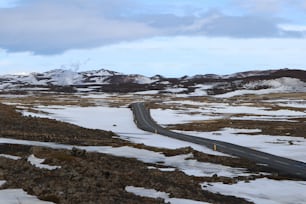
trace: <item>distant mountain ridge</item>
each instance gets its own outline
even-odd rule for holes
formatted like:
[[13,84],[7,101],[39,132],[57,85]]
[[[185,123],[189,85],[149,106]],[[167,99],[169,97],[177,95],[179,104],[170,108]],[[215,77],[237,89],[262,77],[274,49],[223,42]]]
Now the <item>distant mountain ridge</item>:
[[41,73],[33,73],[26,75],[6,75],[0,76],[0,93],[4,93],[14,91],[46,91],[69,92],[134,92],[154,90],[160,93],[166,93],[187,94],[196,95],[195,92],[210,95],[218,95],[241,90],[264,90],[273,89],[281,91],[305,91],[306,87],[306,70],[283,69],[275,70],[253,71],[241,72],[229,75],[217,75],[213,74],[197,75],[191,77],[187,76],[176,78],[169,78],[158,75],[151,77],[135,74],[125,74],[105,69],[80,72],[69,70],[59,69],[55,69]]

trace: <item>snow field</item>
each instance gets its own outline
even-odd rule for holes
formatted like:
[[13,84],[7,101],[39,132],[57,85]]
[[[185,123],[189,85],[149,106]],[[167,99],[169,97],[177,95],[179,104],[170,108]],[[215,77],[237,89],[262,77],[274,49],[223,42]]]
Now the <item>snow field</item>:
[[21,189],[3,189],[5,190],[0,190],[0,203],[3,204],[55,204],[52,202],[42,201],[37,198],[37,197],[29,195],[28,193]]
[[244,182],[238,182],[237,184],[229,185],[221,183],[206,183],[202,184],[202,188],[210,191],[216,193],[220,193],[225,195],[229,195],[238,196],[244,198],[257,204],[306,204],[306,181],[288,181],[290,180],[281,181],[273,180],[265,178],[261,178],[248,183]]
[[36,109],[44,112],[49,113],[49,115],[41,114],[30,113],[25,111],[22,113],[25,115],[30,115],[38,117],[43,117],[55,119],[62,121],[67,122],[81,126],[87,128],[107,130],[113,131],[117,134],[122,138],[130,141],[136,143],[142,143],[149,146],[172,149],[187,147],[189,146],[198,151],[209,154],[216,155],[224,156],[228,156],[228,155],[214,151],[208,148],[195,144],[173,139],[157,134],[149,133],[138,129],[133,120],[133,115],[130,109],[126,108],[98,107],[85,107],[49,106],[47,107],[41,106]]
[[[199,106],[199,109],[190,109],[182,111],[155,109],[151,111],[152,118],[158,123],[163,125],[191,123],[191,122],[201,120],[212,120],[224,117],[229,117],[226,115],[235,114],[253,114],[264,115],[262,116],[252,116],[234,117],[231,119],[249,119],[258,120],[264,117],[267,120],[277,118],[282,121],[295,117],[306,117],[306,113],[301,111],[281,110],[272,111],[262,107],[240,106],[232,106],[227,104],[221,103],[203,103],[203,106]],[[280,136],[260,135],[250,135],[246,133],[260,133],[259,129],[249,131],[251,130],[226,128],[219,131],[209,132],[183,131],[177,131],[182,133],[200,137],[218,140],[248,147],[272,154],[306,162],[306,139],[299,137]],[[195,111],[203,113],[201,114],[190,115],[189,112],[193,112]],[[212,112],[218,116],[210,116]],[[289,145],[292,141],[293,145]],[[205,115],[207,112],[208,116]]]
[[[52,107],[40,107],[38,109],[51,113],[48,117],[80,125],[84,127],[111,130],[117,133],[121,137],[134,142],[143,143],[150,146],[163,147],[172,149],[182,147],[191,146],[195,149],[201,147],[203,152],[210,152],[205,148],[179,141],[155,134],[148,133],[140,130],[136,127],[132,120],[132,114],[130,110],[125,108],[95,107],[80,108],[80,107]],[[216,183],[203,184],[205,190],[216,192],[227,195],[232,195],[245,198],[256,203],[260,204],[264,203],[271,204],[279,203],[283,204],[292,203],[305,203],[306,199],[301,191],[306,191],[305,183],[297,181],[277,181],[269,179],[258,179],[249,183],[241,182],[231,185]],[[273,154],[298,160],[305,161],[306,155],[305,151],[306,143],[306,139],[292,137],[261,135],[251,136],[247,133],[260,132],[260,130],[243,130],[227,128],[220,131],[207,133],[193,132],[185,132],[185,133],[197,136],[216,139],[250,147]],[[166,166],[165,169],[171,171],[177,169],[188,175],[204,176],[209,175],[213,172],[219,175],[225,174],[230,177],[231,175],[246,174],[242,169],[227,169],[227,167],[209,166],[209,164],[198,162],[192,159],[192,155],[180,155],[172,157],[165,157],[163,154],[146,150],[132,149],[128,147],[115,148],[111,147],[87,147],[89,151],[93,151],[115,155],[136,158],[144,162],[153,164],[157,162],[161,162]],[[294,111],[288,110],[275,111],[260,107],[242,106],[232,106],[216,103],[209,106],[204,105],[197,110],[204,114],[213,112],[212,118],[219,114],[243,113],[247,111],[255,116],[262,113],[265,117],[270,117],[277,116],[286,119],[293,117],[305,117],[306,113],[302,111]],[[164,124],[173,124],[173,122],[182,123],[194,119],[194,117],[187,116],[188,111],[196,111],[192,109],[184,112],[180,112],[165,110],[157,110],[156,115],[152,114],[154,119],[159,123],[164,120]],[[153,189],[135,189],[131,188],[129,192],[131,192],[141,196],[148,193],[146,190],[155,190]],[[166,193],[160,195],[167,200]],[[293,142],[293,145],[288,145],[289,140]],[[150,195],[156,192],[149,191]],[[51,144],[43,144],[49,146]],[[123,151],[125,155],[121,155]]]

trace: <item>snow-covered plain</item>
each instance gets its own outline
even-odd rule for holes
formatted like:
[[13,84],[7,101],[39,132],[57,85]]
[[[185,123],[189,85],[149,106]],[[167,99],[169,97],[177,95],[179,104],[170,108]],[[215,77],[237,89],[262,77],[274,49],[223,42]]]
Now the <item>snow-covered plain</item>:
[[[149,133],[138,129],[132,120],[133,116],[131,111],[127,108],[97,107],[73,107],[57,106],[45,107],[41,106],[37,109],[51,114],[50,115],[34,114],[32,115],[52,118],[79,125],[88,128],[109,130],[113,131],[123,138],[136,143],[143,143],[148,146],[161,147],[173,149],[190,146],[199,151],[210,154],[218,155],[222,154],[202,146],[169,138],[161,135]],[[279,136],[259,135],[252,135],[247,134],[249,130],[243,130],[226,128],[222,130],[214,132],[183,132],[195,136],[202,137],[224,141],[252,148],[272,154],[306,162],[306,139],[298,137]],[[160,124],[171,124],[184,123],[188,121],[209,119],[210,117],[198,115],[196,116],[187,114],[183,112],[171,110],[164,110],[158,109],[156,110],[151,110],[152,117]],[[273,111],[262,108],[243,106],[238,106],[238,110],[234,107],[228,107],[224,104],[211,104],[209,110],[213,109],[217,112],[222,113],[239,113],[252,110],[255,112],[260,111],[260,113],[269,116],[276,114],[288,114],[283,117],[294,117],[290,114],[297,115],[302,115],[306,113],[293,111]],[[33,114],[24,112],[25,115]],[[260,129],[255,131],[260,133]],[[294,145],[289,145],[292,141]],[[247,133],[245,134],[236,134],[238,133]]]
[[[223,103],[203,103],[203,107],[201,104],[196,104],[200,107],[198,109],[190,108],[187,110],[169,110],[155,109],[151,110],[152,118],[158,123],[163,125],[176,124],[181,124],[195,121],[210,120],[229,117],[233,119],[245,119],[262,120],[263,117],[266,120],[273,120],[277,117],[277,121],[286,121],[291,118],[302,117],[302,118],[306,117],[306,113],[301,111],[283,110],[271,110],[263,107],[241,106],[235,106]],[[256,130],[257,135],[246,134],[251,130],[244,130],[238,129],[226,128],[219,131],[210,132],[178,131],[183,133],[200,137],[218,140],[236,144],[252,148],[269,153],[301,161],[306,162],[306,139],[299,137],[280,136],[260,135],[261,130],[257,129]],[[247,114],[251,116],[236,117],[230,116],[233,114]],[[201,113],[190,115],[190,113],[195,111]],[[217,115],[210,115],[213,113]],[[294,122],[291,119],[290,122]]]
[[148,189],[140,187],[128,186],[125,189],[127,192],[132,193],[138,196],[152,198],[161,198],[165,200],[165,202],[172,204],[208,204],[207,202],[197,201],[185,199],[174,198],[170,198],[168,193],[157,191],[154,189]]
[[[164,102],[168,105],[179,108],[179,110],[165,109],[151,109],[151,116],[155,119],[161,124],[165,125],[170,124],[180,124],[193,121],[202,120],[214,120],[222,118],[226,118],[246,120],[257,120],[278,121],[282,121],[295,122],[291,119],[294,119],[298,117],[305,118],[306,116],[306,111],[300,110],[290,110],[286,109],[276,110],[272,110],[271,108],[263,107],[252,106],[252,104],[239,105],[226,103],[219,103],[197,102],[186,100],[185,101],[181,100],[182,101],[172,101]],[[243,115],[238,117],[234,115],[238,114]]]
[[36,109],[50,114],[49,115],[32,113],[24,111],[23,114],[26,115],[30,115],[38,117],[45,117],[55,119],[62,121],[67,122],[81,126],[87,128],[107,130],[113,131],[117,134],[122,138],[136,143],[142,143],[149,146],[173,149],[181,148],[189,146],[196,150],[209,154],[226,156],[226,154],[220,153],[199,145],[169,138],[158,134],[149,133],[138,129],[133,120],[133,115],[130,109],[126,108],[100,107],[83,107],[61,106],[40,106]]
[[228,195],[238,196],[244,198],[257,204],[306,204],[306,181],[288,181],[290,180],[281,181],[273,180],[265,178],[250,181],[250,183],[242,182],[238,182],[237,184],[229,185],[221,183],[206,183],[202,184],[203,189],[208,190],[212,192]]
[[[37,114],[40,117],[47,117],[64,121],[90,128],[112,130],[122,138],[138,143],[143,143],[150,146],[163,147],[172,149],[189,146],[206,153],[216,154],[216,152],[201,146],[175,140],[156,134],[148,133],[138,129],[132,120],[133,115],[129,109],[125,108],[97,107],[69,107],[65,106],[49,107],[41,106],[36,109],[50,113],[50,115]],[[198,120],[212,120],[222,117],[231,117],[232,114],[245,114],[245,110],[249,115],[243,117],[252,117],[256,118],[265,117],[273,119],[276,116],[281,119],[286,120],[297,117],[306,117],[305,111],[279,110],[273,110],[263,107],[256,107],[245,105],[232,105],[225,103],[194,103],[191,101],[184,102],[199,107],[179,111],[167,110],[152,110],[153,117],[158,123],[167,124],[183,123]],[[279,203],[305,203],[305,199],[301,190],[305,192],[305,184],[298,181],[284,181],[284,182],[267,179],[258,179],[249,183],[240,182],[231,186],[223,184],[215,183],[206,184],[206,190],[228,195],[234,195],[238,197],[242,197],[259,204],[264,203],[272,204]],[[252,130],[246,130],[226,128],[222,130],[208,133],[192,132],[185,132],[185,133],[201,137],[217,139],[246,146],[270,153],[302,161],[306,161],[306,140],[302,138],[280,136],[258,135],[248,135],[253,132],[260,133],[260,129]],[[170,171],[179,170],[184,172],[189,175],[204,176],[211,176],[213,171],[219,175],[225,175],[230,177],[236,175],[247,175],[243,169],[229,169],[223,165],[222,168],[205,163],[198,162],[192,159],[192,155],[180,155],[173,157],[166,157],[163,154],[146,150],[141,150],[129,147],[114,148],[112,147],[87,147],[86,151],[92,151],[120,156],[132,157],[147,163],[153,164],[161,162],[166,166],[160,170]],[[72,146],[56,144],[37,144],[38,146],[59,146],[55,148],[67,148],[71,150]],[[153,189],[135,189],[135,194],[142,196],[141,194]],[[268,186],[270,190],[265,192],[261,186]],[[201,113],[190,116],[189,113],[197,111]],[[283,191],[287,192],[287,198],[283,198]],[[32,145],[36,142],[27,141],[28,145]],[[293,145],[289,145],[289,141],[293,142]],[[148,166],[149,169],[156,167]],[[180,203],[178,202],[172,202],[169,200],[170,203]],[[84,149],[85,147],[79,147],[77,148]]]

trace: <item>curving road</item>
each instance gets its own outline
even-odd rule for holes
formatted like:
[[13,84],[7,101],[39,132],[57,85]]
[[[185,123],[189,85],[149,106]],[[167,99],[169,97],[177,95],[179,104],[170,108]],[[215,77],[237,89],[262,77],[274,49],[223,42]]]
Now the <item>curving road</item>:
[[159,134],[173,138],[201,145],[217,150],[217,151],[247,159],[258,163],[266,165],[272,169],[282,174],[306,180],[306,163],[301,162],[277,156],[262,152],[249,148],[225,142],[214,140],[197,137],[179,133],[173,132],[160,126],[151,118],[149,110],[146,108],[144,103],[134,103],[130,105],[130,106],[134,114],[134,120],[138,127],[143,130]]

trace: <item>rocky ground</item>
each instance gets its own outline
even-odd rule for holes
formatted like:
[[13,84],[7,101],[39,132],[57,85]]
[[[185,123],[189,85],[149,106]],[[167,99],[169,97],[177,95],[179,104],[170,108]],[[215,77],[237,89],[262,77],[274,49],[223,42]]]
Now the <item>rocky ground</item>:
[[[16,160],[0,157],[0,179],[8,181],[0,188],[21,188],[30,194],[35,195],[42,200],[51,201],[57,203],[164,203],[164,199],[155,199],[140,197],[125,191],[125,186],[137,186],[154,189],[164,192],[170,193],[170,197],[183,198],[214,203],[250,203],[240,198],[211,193],[200,188],[200,183],[207,181],[234,183],[240,180],[249,180],[264,176],[261,174],[250,176],[231,178],[214,176],[210,177],[197,177],[189,176],[177,170],[172,172],[164,172],[157,169],[149,169],[147,164],[134,159],[111,156],[106,154],[87,152],[75,149],[71,150],[62,150],[38,147],[17,145],[1,144],[0,154],[20,156],[22,159]],[[243,167],[254,173],[268,171],[262,167],[250,162],[236,158],[209,155],[187,148],[172,150],[149,147],[139,144],[138,145],[116,138],[114,133],[98,130],[90,130],[53,120],[30,117],[25,117],[15,111],[16,107],[0,104],[0,137],[39,141],[44,141],[76,145],[86,145],[129,146],[161,152],[169,156],[192,153],[197,161],[216,163],[234,167]],[[26,158],[32,154],[39,158],[44,158],[46,164],[60,166],[61,168],[50,170],[40,169],[30,164]]]

